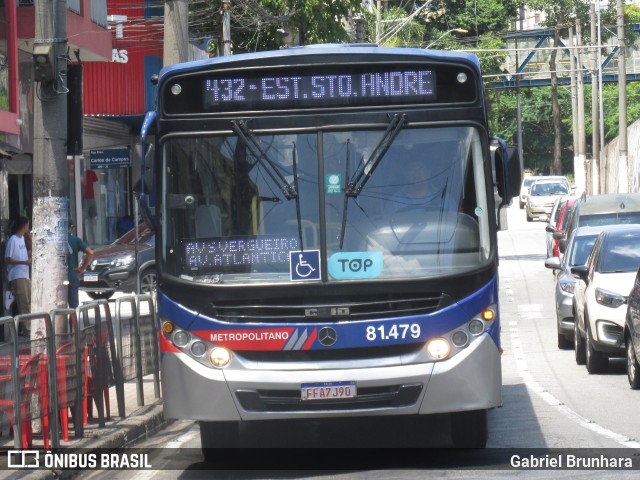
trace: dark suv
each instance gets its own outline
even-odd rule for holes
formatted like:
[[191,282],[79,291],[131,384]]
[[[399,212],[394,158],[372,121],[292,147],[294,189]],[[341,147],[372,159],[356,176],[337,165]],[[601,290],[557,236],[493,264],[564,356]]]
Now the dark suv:
[[110,245],[94,248],[94,258],[81,279],[80,290],[85,291],[92,299],[109,299],[116,291],[135,292],[136,286],[136,271],[139,272],[141,293],[150,293],[155,291],[156,281],[155,258],[155,233],[145,224],[140,224],[138,228],[138,254],[139,268],[136,269],[135,254],[135,229],[131,230]]
[[603,226],[621,224],[640,224],[640,193],[629,193],[625,194],[616,193],[588,196],[584,195],[576,201],[575,206],[568,219],[565,233],[556,232],[552,237],[560,241],[560,252],[565,253],[567,240],[576,228],[584,226]]

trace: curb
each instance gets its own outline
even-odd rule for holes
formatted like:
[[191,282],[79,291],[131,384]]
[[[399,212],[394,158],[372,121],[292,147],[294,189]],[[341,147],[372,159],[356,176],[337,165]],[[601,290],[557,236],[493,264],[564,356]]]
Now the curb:
[[[86,437],[66,447],[62,448],[58,451],[84,449],[89,453],[102,449],[115,449],[124,448],[139,440],[146,438],[156,430],[165,425],[162,402],[159,402],[142,408],[134,415],[123,419],[105,428],[95,431],[93,436]],[[17,471],[18,477],[10,477],[31,480],[50,480],[71,479],[84,470],[78,469],[66,469],[64,470],[45,470],[27,473]]]

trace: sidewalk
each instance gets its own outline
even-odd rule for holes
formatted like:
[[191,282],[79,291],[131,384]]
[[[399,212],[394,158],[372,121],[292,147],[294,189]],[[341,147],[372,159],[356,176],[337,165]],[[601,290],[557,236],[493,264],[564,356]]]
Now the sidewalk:
[[[145,438],[164,424],[162,400],[155,397],[153,374],[143,377],[144,406],[138,406],[137,385],[135,379],[124,382],[124,418],[118,416],[118,405],[115,385],[109,389],[109,401],[111,417],[105,420],[105,426],[101,428],[98,425],[97,410],[93,402],[93,416],[84,427],[84,438],[75,438],[73,420],[69,417],[69,441],[62,441],[62,429],[60,424],[60,452],[67,450],[86,449],[84,453],[99,449],[116,449],[128,447],[138,440]],[[0,470],[0,479],[10,478],[47,479],[71,478],[79,473],[79,470],[56,470],[46,469],[41,461],[41,467],[36,470]],[[0,450],[13,449],[13,438],[8,436],[8,432],[2,432],[0,439]],[[33,440],[33,449],[39,450],[43,454],[43,439],[41,435],[35,434]],[[81,303],[90,301],[89,297],[82,291],[80,297]],[[0,464],[6,468],[8,457],[0,458]],[[113,310],[114,300],[123,294],[116,294],[109,304]]]
[[[154,397],[153,375],[144,378],[144,406],[138,406],[135,380],[125,383],[125,418],[118,417],[115,387],[110,387],[110,398],[111,418],[106,421],[106,428],[99,428],[94,404],[94,418],[89,420],[89,424],[84,426],[84,438],[80,439],[74,438],[73,425],[70,419],[70,430],[68,443],[60,440],[60,452],[69,449],[112,449],[128,447],[137,440],[145,438],[164,424],[162,400]],[[21,478],[34,480],[39,479],[52,479],[71,478],[80,472],[76,470],[50,470],[43,467],[35,471],[21,470],[8,470],[0,471],[0,479],[10,479]],[[43,449],[41,436],[35,435],[34,440],[34,449]],[[1,462],[6,466],[6,458]]]

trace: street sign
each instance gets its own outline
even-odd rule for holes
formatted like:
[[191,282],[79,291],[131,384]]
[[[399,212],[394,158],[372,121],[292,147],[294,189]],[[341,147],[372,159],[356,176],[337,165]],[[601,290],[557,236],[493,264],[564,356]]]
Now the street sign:
[[129,148],[104,149],[97,150],[90,150],[90,165],[92,170],[119,168],[127,168],[131,166],[131,152]]

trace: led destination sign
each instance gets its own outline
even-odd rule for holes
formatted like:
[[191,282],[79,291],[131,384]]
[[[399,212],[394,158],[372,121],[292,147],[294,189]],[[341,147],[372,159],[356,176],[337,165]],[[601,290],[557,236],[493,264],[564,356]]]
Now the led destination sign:
[[294,237],[268,236],[248,237],[222,238],[196,240],[186,240],[184,244],[186,267],[193,271],[222,272],[247,271],[256,266],[274,266],[274,272],[285,267],[288,271],[289,259],[289,252],[299,250],[299,241]]
[[[282,109],[321,109],[361,107],[382,107],[407,105],[430,108],[439,105],[462,104],[470,105],[479,102],[482,86],[477,71],[465,64],[449,64],[415,61],[415,57],[405,58],[397,63],[377,62],[372,57],[368,63],[361,57],[338,56],[342,63],[332,63],[335,59],[326,59],[321,63],[291,66],[253,65],[244,68],[233,65],[227,69],[222,70],[226,65],[205,65],[198,72],[178,73],[161,83],[160,109],[166,116],[219,113],[223,112],[272,111]],[[354,58],[350,63],[346,58]]]
[[213,109],[228,103],[249,102],[290,104],[294,103],[332,105],[340,103],[369,103],[370,100],[379,101],[386,98],[399,100],[403,103],[409,101],[422,102],[435,100],[436,92],[435,76],[432,69],[395,69],[387,71],[333,74],[299,75],[281,75],[254,77],[240,75],[235,77],[205,78],[203,82],[205,109]]

